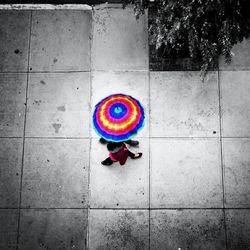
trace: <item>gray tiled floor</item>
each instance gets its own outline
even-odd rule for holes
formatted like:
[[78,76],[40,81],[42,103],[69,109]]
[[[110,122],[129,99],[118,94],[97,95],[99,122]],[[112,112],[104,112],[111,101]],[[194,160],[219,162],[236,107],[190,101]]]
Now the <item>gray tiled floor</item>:
[[89,238],[91,249],[148,249],[149,242],[148,239],[149,228],[148,217],[148,211],[146,210],[137,211],[135,210],[104,210],[96,210],[94,209],[90,211],[90,233]]
[[108,157],[108,153],[105,147],[100,147],[100,144],[97,139],[93,139],[91,145],[90,181],[90,191],[91,195],[90,200],[90,206],[94,208],[96,207],[101,208],[149,208],[149,155],[148,148],[149,150],[148,139],[144,138],[139,140],[141,144],[139,148],[130,148],[131,151],[136,152],[143,152],[143,158],[139,160],[128,159],[126,165],[121,167],[117,163],[109,167],[101,167],[99,163],[107,157]]
[[28,55],[29,45],[30,29],[31,11],[13,11],[9,12],[0,10],[0,56],[1,60],[0,65],[0,72],[26,72],[28,65]]
[[[156,208],[177,208],[194,207],[198,208],[205,207],[220,208],[224,205],[222,199],[223,195],[221,181],[222,177],[220,162],[219,140],[210,138],[206,139],[171,139],[167,138],[161,139],[151,139],[151,207]],[[162,147],[163,148],[165,153],[163,153]]]
[[[0,240],[0,249],[17,249],[25,250],[44,249],[144,249],[158,250],[175,249],[249,249],[250,245],[249,164],[249,116],[250,105],[249,70],[248,59],[242,58],[241,45],[237,45],[233,69],[221,67],[219,72],[209,72],[203,83],[198,72],[148,72],[147,14],[136,21],[133,16],[133,10],[129,6],[125,9],[109,6],[95,9],[95,11],[0,11],[0,55],[4,58],[0,62],[0,176],[1,183],[0,208]],[[108,154],[105,146],[101,145],[91,125],[91,114],[96,103],[102,98],[113,93],[124,93],[134,96],[142,102],[146,111],[146,125],[138,135],[140,146],[129,150],[143,153],[143,157],[134,161],[130,159],[123,167],[116,163],[109,167],[104,167],[100,163]],[[242,45],[243,50],[249,44],[246,40]]]
[[18,230],[18,209],[1,209],[0,212],[0,220],[1,224],[0,237],[0,249],[9,250],[9,249],[13,250],[16,249],[17,236]]
[[27,73],[0,73],[0,91],[1,95],[0,102],[0,121],[1,119],[0,128],[0,136],[5,137],[22,137],[23,135],[24,124],[25,108],[26,100],[25,95],[26,97]]
[[23,143],[21,138],[1,138],[0,143],[0,191],[1,189],[0,198],[0,207],[3,208],[11,207],[12,208],[17,208],[19,203],[20,189],[21,172],[22,162],[22,155]]
[[26,126],[26,136],[33,137],[89,137],[89,115],[90,107],[89,109],[90,83],[90,72],[71,72],[69,73],[38,73],[30,74],[29,81]]
[[196,249],[215,249],[221,250],[225,249],[225,242],[224,219],[222,210],[153,210],[151,213],[151,249]]
[[250,207],[250,185],[249,187],[250,179],[250,173],[249,169],[250,161],[250,138],[224,138],[223,141],[224,158],[225,174],[225,203],[226,207]]
[[23,170],[22,200],[21,207],[44,208],[75,208],[86,207],[88,202],[88,188],[89,140],[70,139],[66,140],[46,139],[27,139],[25,147]]
[[126,8],[126,10],[122,12],[121,8],[113,8],[111,9],[103,7],[105,8],[97,8],[95,11],[94,20],[92,56],[93,66],[92,64],[94,70],[148,70],[148,47],[147,24],[147,15],[142,16],[139,20],[135,20],[133,8]]
[[203,83],[198,71],[196,72],[152,72],[150,75],[150,91],[151,114],[151,136],[154,137],[206,137],[218,137],[219,131],[219,114],[218,85],[217,72],[209,72]]
[[250,210],[248,209],[234,210],[236,209],[227,209],[226,212],[227,235],[228,240],[229,238],[228,245],[228,249],[238,249],[242,250],[245,249],[249,249],[250,243],[250,222],[249,224],[250,216]]
[[[30,63],[29,67],[30,71],[90,71],[90,49],[91,27],[91,12],[61,10],[55,11],[32,11],[32,23],[30,47]],[[69,41],[71,42],[64,42]]]
[[222,135],[226,137],[250,137],[250,100],[249,96],[250,90],[250,71],[221,71],[220,74],[221,89],[222,97],[221,101],[222,115]]
[[76,210],[72,209],[49,209],[51,210],[43,209],[26,209],[21,211],[20,230],[20,244],[19,249],[23,250],[36,249],[57,249],[55,250],[64,249],[85,249],[86,244],[87,232],[87,210],[80,209]]

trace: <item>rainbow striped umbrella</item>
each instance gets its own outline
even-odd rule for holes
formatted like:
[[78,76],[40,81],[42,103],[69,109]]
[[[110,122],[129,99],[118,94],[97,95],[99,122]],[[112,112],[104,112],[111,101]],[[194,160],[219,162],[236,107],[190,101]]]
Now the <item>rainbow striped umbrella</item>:
[[93,115],[93,122],[95,130],[99,136],[109,141],[119,142],[128,140],[135,136],[144,126],[144,110],[142,106],[139,101],[132,97],[127,95],[121,94],[114,94],[105,98],[98,103],[95,107]]

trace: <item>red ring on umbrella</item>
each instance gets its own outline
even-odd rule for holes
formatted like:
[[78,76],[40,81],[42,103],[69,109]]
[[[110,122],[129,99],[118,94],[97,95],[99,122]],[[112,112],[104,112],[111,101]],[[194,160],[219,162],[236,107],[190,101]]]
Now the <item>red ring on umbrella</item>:
[[[124,128],[119,129],[117,133],[121,133],[124,134],[128,132],[132,129],[136,127],[136,124],[133,126],[133,123],[131,118],[127,123],[129,123],[129,121],[132,125],[127,125],[127,129],[123,129]],[[106,126],[102,123],[99,122],[101,121],[102,121],[100,117],[100,121],[97,118],[97,122],[101,129],[108,132],[109,133],[113,133],[113,129]],[[140,111],[134,100],[130,99],[129,101],[131,101],[133,103],[133,111],[134,109],[137,115],[134,119],[135,120],[137,119],[139,114],[140,114]],[[102,105],[98,107],[98,111],[96,112],[100,113],[103,108],[103,106],[108,105],[105,103],[109,102],[109,101],[112,97],[108,99],[102,104]],[[109,121],[111,124],[111,126],[120,125],[122,125],[126,128],[126,122],[121,123],[119,124],[119,122],[116,122],[112,124],[110,120]],[[129,107],[131,107],[132,105],[128,102]],[[116,98],[116,103],[119,100],[119,102],[120,102],[119,98],[118,100]],[[104,110],[107,111],[107,109]],[[126,101],[125,104],[126,106]],[[114,119],[113,117],[112,120]]]

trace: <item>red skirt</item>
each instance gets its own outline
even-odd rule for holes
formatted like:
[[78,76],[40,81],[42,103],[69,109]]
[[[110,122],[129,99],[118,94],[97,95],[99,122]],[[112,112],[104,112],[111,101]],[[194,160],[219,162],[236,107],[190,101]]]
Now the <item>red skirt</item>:
[[112,161],[116,162],[119,161],[120,165],[124,165],[125,164],[128,157],[128,150],[125,144],[123,142],[121,150],[115,153],[110,152],[109,154],[109,158],[110,157]]

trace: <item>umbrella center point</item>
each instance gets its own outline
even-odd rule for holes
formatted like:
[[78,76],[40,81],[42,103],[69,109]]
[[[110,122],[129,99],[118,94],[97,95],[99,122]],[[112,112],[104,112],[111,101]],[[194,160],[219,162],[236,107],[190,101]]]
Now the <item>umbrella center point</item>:
[[114,113],[118,113],[117,114],[121,112],[122,111],[121,107],[116,107],[114,111],[116,112]]

